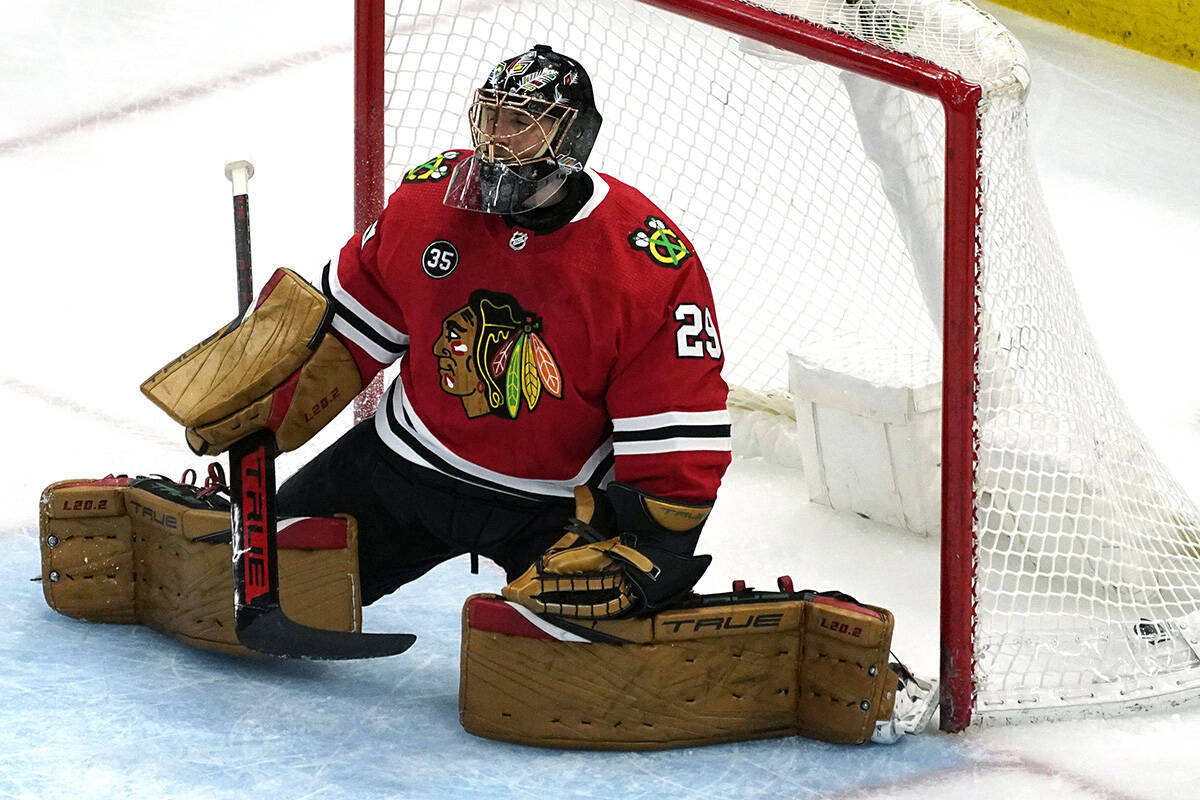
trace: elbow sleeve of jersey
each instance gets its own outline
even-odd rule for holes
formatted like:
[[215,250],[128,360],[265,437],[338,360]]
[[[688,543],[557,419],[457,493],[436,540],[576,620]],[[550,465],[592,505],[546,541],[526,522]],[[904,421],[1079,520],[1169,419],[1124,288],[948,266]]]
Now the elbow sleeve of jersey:
[[327,264],[322,275],[322,291],[330,300],[333,310],[332,329],[353,357],[364,385],[378,372],[397,360],[408,348],[409,338],[405,331],[402,312],[377,261],[379,237],[376,231],[380,223],[375,223],[363,234],[354,236],[342,249],[336,261]]
[[617,456],[615,462],[614,476],[618,482],[627,483],[649,493],[689,503],[714,502],[722,478],[730,462],[730,451],[720,450]]
[[683,282],[664,319],[644,321],[645,329],[654,329],[654,334],[616,373],[607,393],[607,403],[613,427],[616,480],[653,494],[690,502],[712,502],[730,459],[730,417],[726,406],[728,389],[721,375],[723,356],[713,313],[711,294],[701,271]]

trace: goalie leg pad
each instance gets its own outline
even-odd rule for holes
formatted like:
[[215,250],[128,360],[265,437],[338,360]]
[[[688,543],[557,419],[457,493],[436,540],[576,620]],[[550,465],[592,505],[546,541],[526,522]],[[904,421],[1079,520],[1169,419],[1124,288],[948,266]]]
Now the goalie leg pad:
[[489,738],[548,747],[627,750],[663,749],[760,738],[799,735],[840,743],[868,742],[878,720],[891,717],[897,681],[887,662],[894,618],[886,610],[807,593],[777,595],[778,599],[672,609],[641,619],[599,620],[587,623],[539,615],[494,595],[476,595],[464,606],[460,691],[460,721],[468,732]]
[[[251,654],[236,638],[228,511],[194,507],[186,502],[187,488],[156,479],[111,478],[57,482],[46,489],[41,497],[40,530],[43,592],[48,605],[66,616],[95,622],[140,623],[197,647],[234,654]],[[294,620],[315,627],[354,632],[361,630],[361,605],[358,589],[357,532],[353,517],[281,520],[279,542],[281,605]]]

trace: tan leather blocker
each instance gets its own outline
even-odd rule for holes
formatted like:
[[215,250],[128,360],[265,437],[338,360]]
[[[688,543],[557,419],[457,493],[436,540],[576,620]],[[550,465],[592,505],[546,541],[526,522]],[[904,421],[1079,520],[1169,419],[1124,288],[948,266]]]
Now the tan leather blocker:
[[[197,647],[239,655],[253,654],[235,638],[229,512],[189,507],[141,489],[128,487],[129,479],[59,481],[46,489],[41,496],[40,531],[43,592],[48,605],[66,616],[95,622],[140,623]],[[279,553],[281,607],[295,621],[315,627],[352,632],[361,631],[361,602],[358,591],[357,532],[353,517],[319,518],[280,522]]]
[[160,369],[140,386],[144,395],[186,428],[188,445],[198,454],[216,454],[258,429],[267,428],[275,432],[279,449],[285,452],[299,447],[331,420],[361,390],[361,378],[352,356],[328,330],[328,298],[289,269],[277,270],[262,292],[256,307],[246,318],[228,325]]
[[475,595],[464,606],[460,686],[460,722],[468,732],[489,738],[548,747],[627,750],[662,749],[750,739],[798,735],[844,744],[869,741],[877,720],[891,718],[898,677],[887,664],[894,617],[886,610],[821,596],[675,609],[639,619],[577,621],[539,615],[494,595]]

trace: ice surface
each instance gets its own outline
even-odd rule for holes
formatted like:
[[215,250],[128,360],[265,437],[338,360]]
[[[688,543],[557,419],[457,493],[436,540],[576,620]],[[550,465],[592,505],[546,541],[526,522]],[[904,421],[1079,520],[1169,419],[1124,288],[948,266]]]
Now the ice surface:
[[[78,623],[49,610],[31,577],[38,573],[36,497],[53,480],[119,472],[179,474],[201,464],[183,449],[178,429],[136,392],[147,373],[233,315],[235,306],[226,159],[249,156],[257,164],[251,200],[258,283],[278,264],[313,276],[350,232],[350,16],[347,4],[285,2],[176,4],[136,0],[97,4],[0,1],[5,23],[0,38],[0,222],[7,303],[0,325],[0,441],[5,445],[0,503],[0,798],[414,798],[441,797],[764,798],[1142,798],[1194,796],[1200,711],[911,737],[898,746],[849,748],[784,739],[653,754],[572,753],[532,749],[472,738],[457,723],[459,609],[466,594],[499,588],[494,568],[472,577],[462,561],[448,564],[365,611],[367,629],[414,631],[419,641],[405,656],[375,662],[323,663],[239,660],[193,650],[146,629]],[[1200,239],[1200,161],[1192,157],[1200,121],[1200,80],[1190,72],[996,8],[1033,57],[1032,139],[1051,211],[1103,351],[1137,418],[1185,485],[1200,491],[1200,371],[1195,369]],[[807,504],[801,478],[747,460],[733,466],[703,543],[717,560],[700,589],[718,591],[739,576],[763,588],[788,571],[799,585],[841,588],[897,612],[896,651],[921,673],[937,671],[937,544]],[[285,474],[320,446],[283,459]]]

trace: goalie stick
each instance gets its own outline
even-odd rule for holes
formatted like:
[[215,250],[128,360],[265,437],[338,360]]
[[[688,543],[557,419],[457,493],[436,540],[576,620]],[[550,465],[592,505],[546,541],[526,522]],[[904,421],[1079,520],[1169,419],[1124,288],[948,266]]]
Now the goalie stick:
[[[317,659],[354,659],[394,655],[406,651],[416,640],[412,634],[371,634],[326,630],[303,625],[287,617],[280,606],[277,543],[277,521],[274,458],[279,454],[271,431],[262,431],[239,441],[229,448],[232,547],[236,638],[251,650],[274,656]],[[225,173],[233,185],[239,319],[243,318],[252,301],[248,200],[248,181],[254,169],[248,160],[227,163]]]

